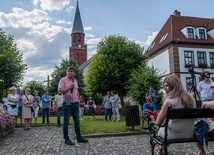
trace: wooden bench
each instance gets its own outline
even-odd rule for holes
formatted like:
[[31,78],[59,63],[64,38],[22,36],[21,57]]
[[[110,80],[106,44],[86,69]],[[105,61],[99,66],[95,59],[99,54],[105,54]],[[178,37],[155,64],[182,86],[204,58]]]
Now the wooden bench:
[[[198,142],[197,138],[192,138],[174,139],[167,139],[168,127],[169,120],[176,119],[188,119],[203,118],[207,118],[214,117],[214,111],[208,108],[203,108],[183,109],[172,109],[170,106],[167,111],[167,115],[164,126],[165,128],[165,133],[164,138],[161,137],[157,135],[158,130],[156,126],[155,122],[152,122],[149,127],[150,139],[151,151],[152,155],[154,155],[154,153],[155,145],[157,144],[161,145],[164,151],[165,155],[168,155],[168,152],[167,147],[169,144],[176,143],[195,142]],[[209,141],[214,141],[214,137],[209,137]]]

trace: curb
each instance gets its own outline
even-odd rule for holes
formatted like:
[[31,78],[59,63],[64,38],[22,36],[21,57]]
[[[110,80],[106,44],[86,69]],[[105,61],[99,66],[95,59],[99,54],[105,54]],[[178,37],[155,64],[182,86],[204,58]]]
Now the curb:
[[138,135],[149,134],[149,131],[143,130],[145,131],[135,131],[129,132],[115,133],[109,133],[97,134],[93,134],[83,135],[83,137],[88,138],[96,138],[111,137],[126,136],[134,135]]

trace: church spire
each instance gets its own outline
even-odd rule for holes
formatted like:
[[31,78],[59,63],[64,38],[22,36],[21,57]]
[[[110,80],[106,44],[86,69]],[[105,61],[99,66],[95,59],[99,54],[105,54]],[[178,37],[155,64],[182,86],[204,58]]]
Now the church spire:
[[71,35],[75,33],[80,33],[84,34],[84,31],[82,22],[80,13],[79,8],[78,2],[77,0],[77,5],[76,9],[75,16],[73,24],[72,34]]

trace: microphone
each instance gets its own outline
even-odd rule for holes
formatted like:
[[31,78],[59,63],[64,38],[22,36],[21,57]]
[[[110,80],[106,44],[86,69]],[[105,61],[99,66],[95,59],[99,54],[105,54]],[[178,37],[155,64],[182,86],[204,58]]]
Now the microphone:
[[[71,88],[70,92],[73,93],[73,88]],[[74,79],[72,79],[72,82],[74,82]]]

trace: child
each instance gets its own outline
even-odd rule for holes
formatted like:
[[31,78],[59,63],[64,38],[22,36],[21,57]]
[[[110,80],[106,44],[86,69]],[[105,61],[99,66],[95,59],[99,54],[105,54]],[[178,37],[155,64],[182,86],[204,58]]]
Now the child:
[[158,113],[156,111],[156,105],[152,103],[152,98],[153,97],[150,96],[146,97],[147,104],[146,102],[143,106],[143,114],[145,118],[149,118],[153,121],[155,121],[158,116]]

